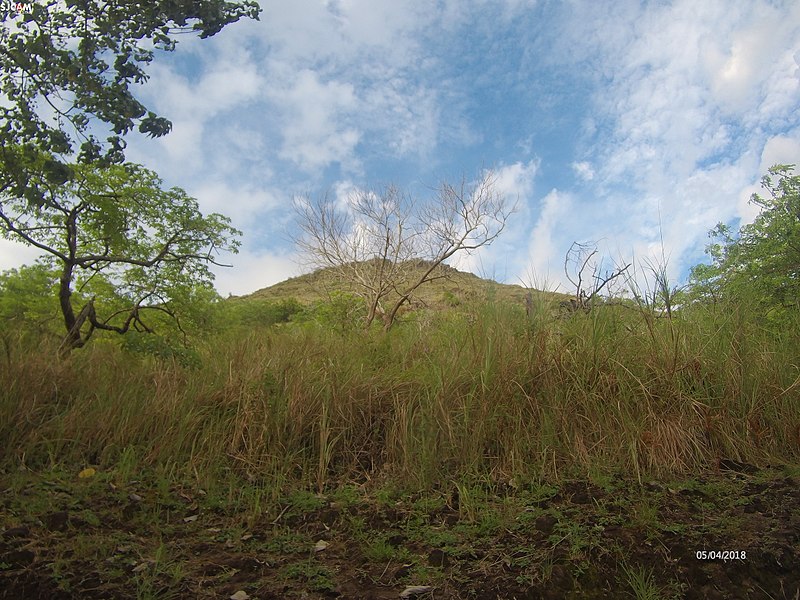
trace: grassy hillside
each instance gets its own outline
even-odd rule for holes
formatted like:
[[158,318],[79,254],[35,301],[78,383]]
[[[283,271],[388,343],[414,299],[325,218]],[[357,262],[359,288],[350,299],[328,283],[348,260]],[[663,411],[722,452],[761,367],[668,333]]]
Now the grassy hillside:
[[[359,317],[342,319],[319,291],[336,288],[323,272],[289,281],[222,305],[215,328],[201,338],[196,362],[181,363],[173,356],[132,354],[112,340],[102,339],[64,359],[48,341],[8,343],[0,362],[0,584],[18,597],[230,597],[239,590],[263,598],[396,598],[406,586],[429,585],[437,598],[592,597],[683,598],[732,597],[735,590],[754,589],[743,597],[795,597],[800,582],[791,566],[800,563],[797,479],[800,456],[800,329],[772,327],[746,304],[693,305],[667,318],[645,307],[617,304],[576,312],[560,311],[554,294],[534,294],[531,312],[525,313],[525,291],[457,272],[426,290],[428,310],[412,311],[390,331],[364,328]],[[226,312],[232,307],[286,302],[289,297],[306,304],[278,326]],[[697,560],[697,550],[745,550],[748,558],[725,562]]]
[[[520,285],[503,284],[468,273],[460,271],[447,265],[441,265],[434,273],[435,279],[423,285],[415,292],[412,307],[416,308],[427,307],[439,309],[446,309],[462,303],[491,298],[501,302],[517,303],[523,306],[527,295],[530,290]],[[333,292],[352,292],[356,289],[341,279],[333,268],[327,268],[287,280],[233,300],[263,300],[278,301],[292,298],[306,305],[318,301],[327,299]],[[416,261],[410,270],[411,277],[421,276],[427,266],[426,261]],[[533,294],[543,294],[554,299],[564,299],[565,295],[533,290]]]
[[[601,306],[587,313],[560,313],[547,295],[537,295],[530,316],[521,302],[497,300],[497,296],[461,303],[456,308],[413,315],[390,331],[364,330],[358,317],[343,321],[318,307],[311,318],[297,319],[283,327],[230,324],[205,337],[195,366],[183,366],[173,360],[131,355],[111,341],[98,340],[92,347],[61,360],[45,341],[34,348],[9,350],[0,367],[0,443],[6,460],[40,465],[59,460],[110,464],[132,447],[146,464],[170,463],[185,473],[236,473],[257,479],[324,487],[336,479],[388,473],[404,485],[425,487],[435,480],[470,476],[507,481],[607,469],[625,471],[641,478],[711,468],[722,459],[760,463],[795,460],[800,452],[800,387],[796,383],[800,332],[765,328],[742,306],[695,307],[667,319],[651,312],[620,305]],[[486,285],[467,275],[464,280]]]

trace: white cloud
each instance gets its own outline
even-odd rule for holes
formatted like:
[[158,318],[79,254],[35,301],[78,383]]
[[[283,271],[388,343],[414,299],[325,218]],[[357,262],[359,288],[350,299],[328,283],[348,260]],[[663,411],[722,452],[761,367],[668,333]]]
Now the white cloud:
[[533,191],[534,181],[540,166],[540,161],[537,159],[532,159],[526,163],[522,162],[518,162],[497,168],[494,173],[496,178],[496,191],[501,194],[505,195],[511,203],[518,201],[525,203],[529,199]]
[[289,199],[269,190],[245,181],[232,182],[228,180],[208,180],[202,183],[192,186],[191,194],[198,199],[201,210],[205,213],[215,212],[224,214],[231,219],[235,227],[242,229],[251,234],[258,232],[259,220],[265,220],[267,215],[279,208],[288,205]]
[[[281,273],[283,234],[289,227],[288,198],[333,184],[334,197],[374,185],[377,177],[411,186],[430,180],[435,172],[473,172],[478,165],[499,162],[498,186],[521,204],[496,244],[462,261],[462,266],[477,272],[498,268],[524,274],[529,266],[544,276],[561,277],[564,253],[573,240],[604,239],[610,253],[660,253],[661,238],[678,271],[695,259],[716,221],[751,220],[755,209],[746,203],[766,168],[775,162],[797,162],[800,155],[800,4],[787,2],[692,0],[606,3],[582,0],[559,4],[519,0],[445,0],[438,2],[382,0],[266,0],[261,22],[241,21],[205,42],[186,35],[174,56],[163,54],[148,69],[153,79],[143,88],[145,104],[174,120],[174,133],[157,141],[131,140],[129,157],[155,168],[170,185],[180,185],[199,198],[203,210],[227,213],[246,234],[235,273],[225,269],[220,276],[257,289],[272,257]],[[534,183],[554,190],[542,199],[534,194]],[[513,163],[517,156],[532,156],[533,147],[541,159]],[[547,99],[530,102],[543,89]]]
[[366,92],[363,105],[365,127],[377,132],[385,146],[382,153],[400,156],[413,156],[426,157],[432,152],[439,138],[439,99],[436,93],[417,83],[401,77],[397,77],[374,82]]
[[571,218],[575,200],[569,194],[553,189],[541,200],[539,216],[531,230],[527,242],[527,262],[519,272],[519,278],[528,285],[541,285],[545,283],[553,290],[560,285],[560,290],[564,291],[566,283],[561,265],[563,261],[563,255],[566,250],[563,244],[564,239],[569,237],[569,231],[573,222]]
[[[662,238],[674,277],[690,265],[706,242],[705,233],[718,222],[755,216],[746,201],[767,164],[781,156],[793,162],[799,157],[796,136],[775,136],[769,133],[797,123],[800,93],[795,56],[800,48],[800,5],[744,2],[733,5],[726,2],[681,0],[667,4],[618,4],[609,10],[593,2],[581,2],[572,12],[585,14],[585,19],[568,21],[562,39],[570,58],[592,64],[596,118],[583,128],[595,155],[591,163],[573,163],[577,175],[595,186],[594,210],[582,210],[579,216],[583,224],[593,223],[596,237],[612,236],[622,251],[660,254]],[[595,168],[593,180],[586,177],[592,164]]]
[[[213,51],[199,44],[200,40],[189,38],[179,45],[178,57],[171,63],[170,56],[162,55],[147,69],[151,80],[142,88],[141,97],[147,106],[174,123],[170,134],[154,141],[132,136],[129,144],[128,159],[152,166],[164,177],[176,180],[184,187],[199,173],[208,172],[208,166],[229,155],[228,148],[234,145],[242,153],[244,140],[257,143],[260,137],[252,135],[231,140],[227,125],[236,128],[235,121],[242,122],[241,116],[262,97],[265,80],[246,44],[223,43],[215,38]],[[257,148],[251,147],[246,150],[251,156]],[[221,135],[226,142],[225,146],[219,143]],[[186,57],[193,57],[193,64]]]
[[597,106],[614,124],[614,135],[605,149],[604,176],[612,178],[635,176],[633,180],[662,186],[668,178],[688,176],[698,163],[728,149],[739,125],[749,125],[755,114],[762,123],[784,116],[797,101],[798,83],[791,70],[795,64],[792,55],[799,42],[791,37],[793,29],[800,24],[800,12],[795,7],[788,16],[769,6],[751,5],[751,10],[719,2],[678,2],[671,5],[652,5],[627,14],[621,22],[613,12],[605,19],[600,14],[592,24],[603,36],[591,35],[585,43],[585,53],[596,50],[611,83],[601,89],[596,97]]
[[14,268],[18,268],[24,264],[30,265],[39,257],[44,253],[32,247],[9,239],[0,238],[0,271],[3,271]]
[[181,165],[181,170],[192,170],[201,168],[204,160],[203,147],[203,122],[184,119],[175,119],[173,123],[173,128],[170,134],[161,140],[160,144],[166,152],[167,159],[172,163]]
[[585,181],[590,181],[594,178],[595,174],[594,169],[590,163],[585,161],[580,162],[574,162],[572,165],[573,170],[579,178]]
[[348,116],[358,107],[353,84],[334,81],[322,82],[316,72],[304,69],[295,76],[288,89],[270,91],[270,95],[284,116],[282,156],[294,162],[307,171],[313,172],[334,162],[344,163],[351,170],[357,169],[358,163],[354,156],[356,146],[362,133],[348,122]]
[[765,175],[770,167],[777,164],[793,164],[798,165],[800,162],[800,129],[787,135],[779,135],[771,137],[764,146],[761,156],[761,161],[759,167],[759,172]]
[[229,259],[234,268],[225,268],[217,267],[213,269],[216,276],[215,287],[221,295],[245,295],[272,285],[301,274],[302,270],[294,256],[267,252],[260,252],[245,250]]
[[753,194],[764,195],[765,191],[760,184],[760,176],[767,174],[769,168],[777,164],[793,164],[797,165],[800,160],[800,130],[790,135],[781,135],[770,138],[764,146],[761,156],[758,170],[759,176],[759,182],[755,182],[742,188],[739,193],[737,208],[737,215],[742,224],[751,223],[759,213],[760,208],[749,201]]
[[491,244],[469,254],[459,252],[449,263],[456,268],[480,275],[504,280],[518,272],[525,258],[519,248],[524,245],[528,232],[528,224],[530,217],[530,204],[533,199],[535,180],[540,167],[540,161],[535,157],[527,162],[517,162],[494,169],[495,183],[494,191],[505,198],[509,208],[516,206],[517,212],[510,216],[500,237]]
[[705,44],[705,61],[711,80],[711,89],[714,99],[722,109],[735,114],[758,106],[761,110],[757,118],[762,119],[785,109],[784,102],[796,102],[796,93],[791,100],[791,89],[797,90],[797,81],[792,81],[795,62],[792,54],[797,51],[800,43],[797,38],[796,30],[800,17],[800,8],[796,4],[786,13],[780,6],[757,5],[752,11],[741,11],[735,24],[729,29],[729,33]]
[[273,53],[281,60],[294,64],[319,65],[341,65],[357,61],[363,64],[383,64],[404,65],[413,61],[417,54],[417,44],[412,34],[436,13],[428,5],[386,0],[296,0],[292,2],[272,2],[264,8],[269,17],[264,19],[263,37],[273,46]]

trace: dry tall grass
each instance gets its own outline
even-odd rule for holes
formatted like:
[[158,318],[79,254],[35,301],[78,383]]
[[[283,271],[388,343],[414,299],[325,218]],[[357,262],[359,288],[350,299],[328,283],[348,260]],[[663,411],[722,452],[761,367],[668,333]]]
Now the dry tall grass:
[[765,329],[743,308],[719,306],[682,311],[669,320],[629,306],[606,306],[565,316],[543,303],[527,317],[521,307],[491,302],[406,323],[388,333],[355,329],[343,332],[308,323],[221,334],[207,341],[201,369],[188,369],[174,363],[133,357],[109,342],[98,343],[61,361],[48,345],[10,353],[0,365],[0,441],[6,468],[64,463],[108,465],[135,455],[141,466],[166,465],[182,476],[198,477],[205,486],[229,477],[259,482],[272,491],[298,485],[323,487],[340,480],[391,481],[403,486],[422,487],[465,477],[510,484],[597,471],[632,473],[641,478],[717,467],[723,459],[757,464],[800,459],[800,401],[798,331]]

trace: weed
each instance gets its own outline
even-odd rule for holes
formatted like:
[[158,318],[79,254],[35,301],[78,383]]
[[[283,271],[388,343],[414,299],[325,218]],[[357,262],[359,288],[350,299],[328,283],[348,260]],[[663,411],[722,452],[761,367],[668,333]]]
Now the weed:
[[634,503],[631,508],[633,523],[652,533],[659,528],[659,508],[658,504],[648,497],[642,497]]
[[363,551],[365,558],[370,561],[375,562],[384,562],[401,560],[408,553],[404,553],[391,545],[382,535],[375,538],[367,544]]
[[457,545],[461,539],[453,530],[428,528],[427,528],[422,531],[419,539],[428,545],[435,547],[452,547]]
[[303,535],[301,535],[290,530],[278,530],[273,534],[268,543],[264,544],[264,549],[270,552],[281,554],[298,554],[307,553],[312,546],[310,539]]
[[331,495],[331,500],[344,508],[355,505],[362,499],[363,495],[357,486],[351,485],[345,485],[336,489]]
[[305,582],[311,591],[320,592],[332,592],[336,590],[336,585],[332,574],[328,568],[319,564],[312,559],[310,559],[299,563],[295,563],[287,566],[282,569],[282,574],[285,578],[297,580]]
[[636,600],[661,600],[662,596],[661,590],[656,584],[651,570],[648,570],[643,567],[636,567],[627,564],[623,564],[623,572],[627,585],[631,588],[631,593]]
[[325,505],[325,499],[318,495],[308,491],[303,490],[299,490],[291,493],[286,499],[287,504],[297,513],[309,513],[322,507]]

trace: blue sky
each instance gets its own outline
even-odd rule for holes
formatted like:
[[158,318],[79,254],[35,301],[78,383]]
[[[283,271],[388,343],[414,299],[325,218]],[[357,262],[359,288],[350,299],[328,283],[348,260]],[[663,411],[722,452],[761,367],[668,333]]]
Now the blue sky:
[[[200,200],[203,210],[226,213],[244,233],[242,253],[228,258],[235,268],[216,270],[220,293],[245,294],[303,272],[291,241],[292,197],[396,184],[424,198],[439,181],[478,177],[483,168],[495,168],[501,190],[519,203],[519,210],[495,245],[452,264],[509,283],[532,282],[566,291],[562,260],[572,241],[596,240],[608,257],[627,261],[660,258],[663,248],[673,280],[685,278],[688,268],[702,259],[708,231],[719,221],[738,224],[756,216],[748,200],[770,164],[800,162],[800,3],[715,0],[632,2],[492,0],[295,0],[291,2],[263,1],[261,22],[238,22],[209,40],[182,37],[175,53],[157,55],[140,94],[145,104],[174,121],[173,133],[159,140],[131,138],[128,157],[157,171],[169,185],[178,185]],[[0,269],[31,260],[31,250],[1,242]]]

